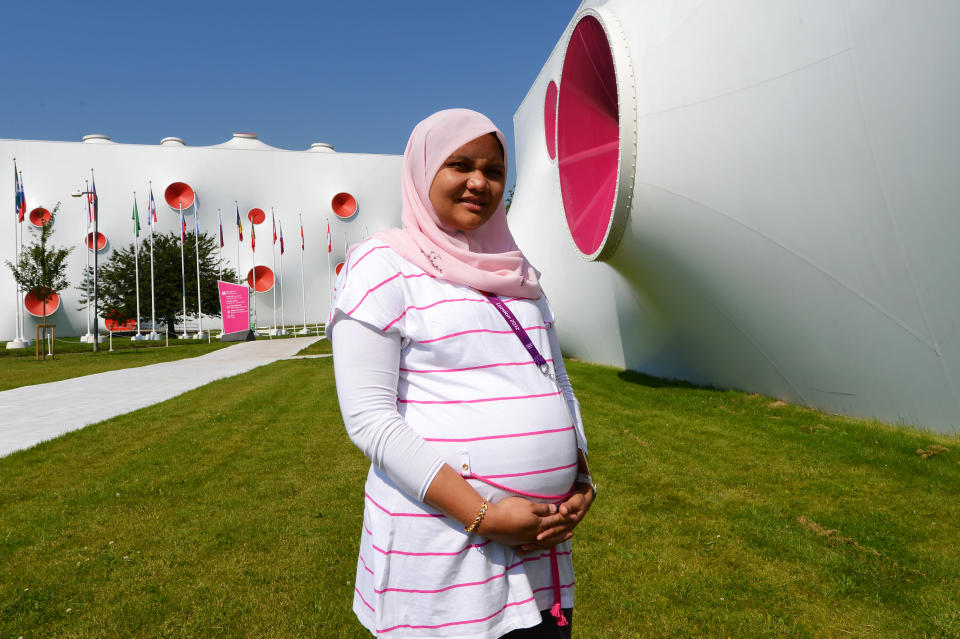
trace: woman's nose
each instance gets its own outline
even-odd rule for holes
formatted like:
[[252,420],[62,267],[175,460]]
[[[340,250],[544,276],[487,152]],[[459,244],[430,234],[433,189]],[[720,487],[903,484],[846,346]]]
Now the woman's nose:
[[487,185],[487,180],[481,171],[475,171],[468,176],[466,187],[469,189],[474,190],[484,190]]

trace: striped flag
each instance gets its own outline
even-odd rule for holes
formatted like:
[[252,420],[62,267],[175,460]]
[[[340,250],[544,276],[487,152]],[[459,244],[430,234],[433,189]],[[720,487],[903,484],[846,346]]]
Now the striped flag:
[[152,191],[152,186],[151,184],[149,193],[148,214],[148,224],[155,224],[157,221],[157,212],[155,200]]
[[194,196],[194,207],[195,229],[195,233],[198,238],[200,233],[199,226],[199,206],[198,195],[195,191]]
[[220,248],[223,248],[224,244],[223,230],[222,225],[222,218],[219,208],[218,213],[219,237],[219,244]]
[[277,232],[276,221],[274,215],[273,209],[271,209],[272,228],[273,238],[273,244],[276,244],[278,237]]
[[251,247],[254,252],[255,250],[255,226],[253,223],[251,226]]
[[332,239],[330,227],[329,220],[327,221],[326,236],[328,246],[327,247],[328,253],[332,253]]
[[238,231],[238,237],[240,242],[244,241],[243,240],[243,231],[239,209],[237,203],[236,214],[236,223]]
[[281,221],[279,228],[279,236],[280,250],[281,256],[284,252],[284,243],[282,229],[282,223]]
[[134,201],[132,213],[132,219],[134,222],[134,227],[135,235],[138,239],[141,228],[136,198],[134,196]]
[[300,224],[301,246],[301,251],[305,250],[305,243],[304,230],[302,224],[302,220]]
[[181,243],[185,243],[186,226],[185,219],[183,213],[182,208],[180,209],[181,229]]
[[[91,171],[91,192],[88,196],[88,200],[91,206],[90,211],[91,216],[90,221],[93,222],[98,219],[98,198],[93,174]],[[21,179],[21,189],[22,187],[22,177]]]

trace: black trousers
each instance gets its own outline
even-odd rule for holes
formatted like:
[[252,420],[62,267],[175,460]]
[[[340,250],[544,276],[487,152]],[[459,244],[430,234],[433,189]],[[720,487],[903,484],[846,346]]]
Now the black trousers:
[[568,621],[568,625],[560,627],[556,625],[556,619],[551,615],[549,610],[541,611],[542,622],[534,627],[518,629],[510,632],[500,638],[503,639],[571,639],[573,615],[573,608],[567,608],[563,610],[564,615]]

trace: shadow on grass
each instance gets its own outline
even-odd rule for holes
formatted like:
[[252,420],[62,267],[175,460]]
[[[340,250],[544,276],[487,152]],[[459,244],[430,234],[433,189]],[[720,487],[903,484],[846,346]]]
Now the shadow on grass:
[[617,373],[618,378],[626,382],[650,388],[675,388],[705,390],[722,390],[711,386],[701,386],[683,380],[659,378],[632,370],[622,370]]

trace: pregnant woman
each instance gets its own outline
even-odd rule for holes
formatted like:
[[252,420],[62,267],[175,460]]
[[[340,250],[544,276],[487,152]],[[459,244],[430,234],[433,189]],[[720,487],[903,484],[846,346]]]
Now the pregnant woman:
[[596,495],[586,462],[587,449],[578,406],[563,366],[550,307],[539,286],[538,273],[526,260],[509,233],[503,199],[507,170],[503,135],[487,117],[467,109],[439,111],[414,127],[402,166],[402,228],[379,233],[351,250],[338,282],[327,330],[332,339],[338,395],[348,435],[372,461],[365,487],[365,502],[353,608],[361,623],[378,637],[453,637],[472,638],[569,637],[575,591],[570,539]]

